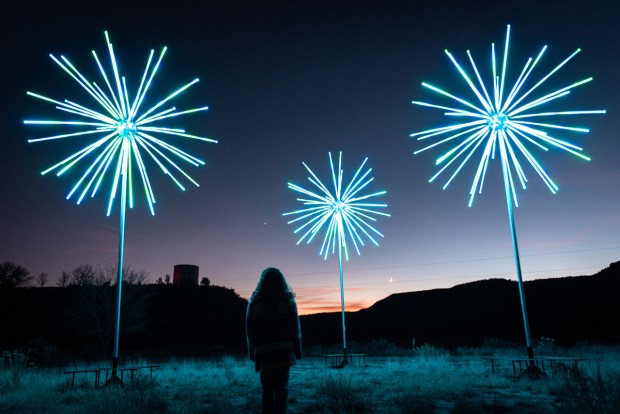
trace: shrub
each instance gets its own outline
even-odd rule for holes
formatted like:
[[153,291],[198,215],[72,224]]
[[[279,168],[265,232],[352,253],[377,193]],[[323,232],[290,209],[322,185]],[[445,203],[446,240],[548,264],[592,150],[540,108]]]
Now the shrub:
[[423,346],[417,347],[413,350],[414,356],[423,359],[433,359],[447,357],[449,356],[449,353],[446,349],[438,348],[428,344],[424,344]]
[[620,412],[620,372],[611,372],[604,376],[599,368],[594,376],[590,376],[579,370],[567,370],[563,374],[559,388],[555,390],[557,397],[557,401],[561,412],[587,414],[611,414]]
[[147,413],[151,414],[166,413],[168,407],[167,403],[159,391],[156,383],[147,379],[140,377],[132,383],[121,386],[113,386],[99,390],[100,392],[90,393],[88,403],[83,406],[80,412],[84,414],[113,413],[136,414]]
[[316,389],[317,412],[327,413],[350,414],[364,413],[369,412],[370,405],[366,397],[368,391],[366,386],[358,384],[354,384],[352,377],[349,375],[333,375],[329,374],[319,384]]
[[367,355],[372,356],[400,356],[405,354],[406,352],[404,348],[399,347],[385,339],[380,338],[378,339],[372,340],[367,343],[361,348],[363,352]]
[[1,355],[2,359],[2,366],[4,369],[0,370],[0,394],[6,394],[19,389],[23,384],[23,380],[24,372],[29,368],[35,367],[27,351],[22,351],[16,350],[14,351],[3,351]]

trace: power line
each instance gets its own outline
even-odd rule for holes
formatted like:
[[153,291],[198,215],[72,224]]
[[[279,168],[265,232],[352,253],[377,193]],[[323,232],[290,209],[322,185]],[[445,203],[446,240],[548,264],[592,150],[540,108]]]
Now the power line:
[[[389,266],[371,267],[352,269],[347,269],[347,273],[374,270],[383,270],[417,267],[452,264],[474,262],[479,262],[495,260],[511,259],[514,256],[496,256],[498,257],[493,257],[466,259],[446,261],[431,262]],[[613,246],[611,247],[605,247],[590,249],[584,249],[560,251],[544,253],[521,254],[521,257],[530,257],[565,254],[598,251],[620,249],[620,246]],[[287,274],[286,278],[327,274],[334,274],[338,271],[325,271],[321,272],[297,273],[291,274]],[[218,282],[226,282],[250,280],[255,280],[257,277],[249,277],[245,278],[225,279],[218,280]],[[578,268],[573,269],[565,269],[568,270],[578,270]],[[531,271],[527,273],[535,273]]]
[[[456,280],[473,278],[477,280],[482,280],[494,278],[504,278],[514,275],[511,273],[497,273],[495,274],[478,274],[462,276],[438,277],[418,279],[403,279],[390,282],[386,281],[374,282],[348,283],[347,286],[383,285],[389,284],[419,282],[443,280]],[[525,272],[526,275],[560,271],[569,271],[589,269],[600,269],[605,265],[599,265],[597,266],[561,268],[542,270],[537,270]],[[319,285],[299,287],[295,289],[297,291],[324,288],[331,288],[337,285],[337,283],[326,285]],[[248,292],[252,293],[253,289]]]

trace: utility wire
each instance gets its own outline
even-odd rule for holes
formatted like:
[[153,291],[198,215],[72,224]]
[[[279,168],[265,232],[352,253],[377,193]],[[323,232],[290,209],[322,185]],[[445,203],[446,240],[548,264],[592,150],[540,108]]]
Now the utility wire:
[[[473,281],[492,279],[495,278],[506,278],[514,275],[511,273],[497,273],[495,274],[477,274],[462,276],[436,277],[419,279],[404,279],[394,280],[391,282],[386,281],[374,282],[348,283],[347,286],[385,285],[387,284],[406,283],[412,283],[428,281],[447,280],[470,279],[470,278],[477,279]],[[589,269],[600,269],[605,265],[600,265],[598,266],[579,267],[567,268],[561,268],[542,270],[537,270],[526,272],[524,273],[528,275],[559,271],[569,271]],[[325,288],[332,288],[338,284],[336,283],[325,285],[313,285],[294,288],[297,291]],[[242,294],[249,292],[250,295],[253,290],[239,292]]]
[[[431,262],[389,266],[371,267],[352,269],[347,269],[347,273],[374,270],[383,270],[405,268],[430,266],[452,264],[472,262],[510,259],[514,256],[496,256],[498,257],[477,258],[446,261]],[[611,247],[604,247],[592,249],[585,249],[571,250],[542,253],[521,254],[520,257],[530,257],[565,254],[609,250],[620,249],[620,246],[613,246]],[[325,271],[321,272],[297,273],[286,275],[287,279],[304,276],[327,274],[334,274],[338,271]],[[257,277],[248,277],[246,278],[222,279],[217,282],[226,282],[250,280],[255,280]],[[578,268],[564,270],[580,270]],[[529,273],[535,273],[538,271],[530,271]],[[466,278],[464,277],[454,277],[457,278]],[[560,271],[565,269],[556,269]],[[428,280],[437,280],[435,278]]]

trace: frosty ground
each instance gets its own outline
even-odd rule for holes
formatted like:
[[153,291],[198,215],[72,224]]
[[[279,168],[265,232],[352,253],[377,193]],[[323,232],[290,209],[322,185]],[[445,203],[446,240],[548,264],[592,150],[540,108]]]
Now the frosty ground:
[[[620,347],[587,345],[566,349],[553,349],[554,355],[586,358],[576,371],[568,364],[557,364],[542,378],[514,375],[510,362],[502,363],[492,373],[489,361],[481,358],[491,352],[487,349],[466,349],[451,353],[428,346],[404,355],[366,358],[365,362],[338,368],[328,365],[321,355],[307,356],[292,368],[290,378],[289,413],[447,413],[620,413]],[[122,387],[115,386],[95,388],[93,377],[86,374],[77,376],[75,387],[70,387],[63,368],[45,368],[10,366],[0,369],[0,413],[79,413],[90,414],[116,412],[130,413],[260,413],[260,382],[251,362],[244,358],[228,356],[215,359],[171,360],[160,362],[152,377],[146,371]],[[492,351],[495,356],[511,356],[520,351],[508,349]],[[75,368],[86,368],[92,364],[75,364]],[[135,365],[153,361],[133,361]]]

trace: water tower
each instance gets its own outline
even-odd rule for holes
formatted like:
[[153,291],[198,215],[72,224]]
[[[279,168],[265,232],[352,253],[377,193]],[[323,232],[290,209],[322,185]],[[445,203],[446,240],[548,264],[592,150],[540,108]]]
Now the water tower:
[[199,266],[188,264],[180,264],[174,266],[173,281],[173,285],[190,285],[197,286],[199,278]]

